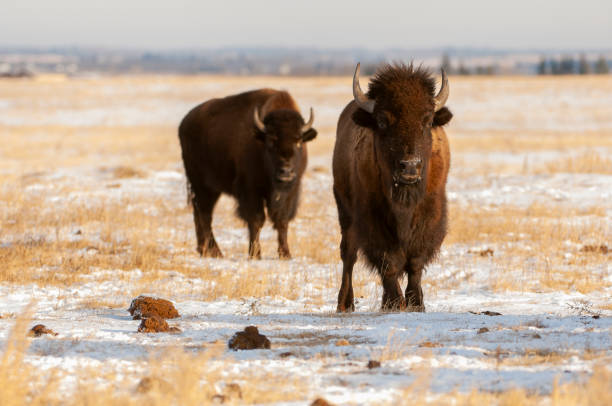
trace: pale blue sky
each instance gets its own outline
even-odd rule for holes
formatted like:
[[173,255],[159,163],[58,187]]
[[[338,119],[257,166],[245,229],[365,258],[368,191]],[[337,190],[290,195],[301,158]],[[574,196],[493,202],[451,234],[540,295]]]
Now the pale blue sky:
[[214,48],[230,46],[305,46],[329,48],[340,47],[362,47],[376,49],[395,47],[411,49],[444,46],[503,48],[612,49],[612,0],[553,1],[545,0],[523,0],[505,1],[483,0],[397,1],[385,0],[358,1],[338,0],[283,1],[279,0],[240,1],[230,0],[177,0],[173,1],[137,0],[0,0],[0,46],[97,46],[160,49]]

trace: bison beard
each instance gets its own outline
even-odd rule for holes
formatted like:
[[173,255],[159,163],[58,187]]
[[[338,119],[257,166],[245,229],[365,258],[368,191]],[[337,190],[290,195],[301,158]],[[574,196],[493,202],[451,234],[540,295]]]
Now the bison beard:
[[392,201],[404,206],[413,206],[422,198],[424,190],[423,189],[423,183],[421,182],[411,185],[402,184],[401,182],[394,180],[389,192]]
[[[347,105],[339,118],[333,159],[334,195],[337,205],[342,236],[340,251],[343,262],[342,282],[338,295],[338,312],[354,311],[352,272],[359,250],[380,276],[383,286],[382,309],[387,310],[406,309],[416,311],[424,311],[421,277],[425,267],[436,255],[446,234],[447,216],[445,187],[450,160],[447,138],[442,126],[450,121],[452,114],[444,105],[448,96],[448,84],[443,71],[440,92],[434,96],[435,84],[428,72],[405,65],[387,65],[381,68],[370,83],[368,95],[363,93],[359,84],[359,64],[353,80],[354,100]],[[398,282],[403,275],[407,276],[408,282],[404,294]]]

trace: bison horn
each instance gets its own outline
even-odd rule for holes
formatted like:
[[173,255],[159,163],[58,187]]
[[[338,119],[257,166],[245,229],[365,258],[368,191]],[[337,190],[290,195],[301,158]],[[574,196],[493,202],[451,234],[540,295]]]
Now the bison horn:
[[353,91],[354,99],[357,105],[362,109],[370,113],[373,113],[375,104],[375,100],[371,100],[362,92],[359,82],[360,67],[360,63],[358,63],[354,74],[353,81]]
[[449,95],[449,91],[448,80],[445,73],[444,69],[441,69],[441,73],[442,77],[441,82],[441,87],[438,93],[434,98],[435,106],[435,110],[436,112],[442,108],[445,104],[447,100]]
[[261,120],[259,116],[258,108],[256,107],[254,110],[254,123],[257,128],[262,132],[265,132],[265,126],[263,122]]
[[310,109],[310,116],[308,122],[306,122],[302,128],[302,133],[304,133],[309,130],[310,130],[313,124],[314,120],[314,115],[312,107]]

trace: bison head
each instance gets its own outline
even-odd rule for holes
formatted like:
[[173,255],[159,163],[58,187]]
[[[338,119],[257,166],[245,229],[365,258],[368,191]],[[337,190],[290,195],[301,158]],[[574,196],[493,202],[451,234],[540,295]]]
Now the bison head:
[[419,199],[424,193],[427,180],[428,165],[432,147],[432,128],[448,123],[452,117],[452,113],[444,106],[449,94],[448,80],[443,70],[441,88],[436,96],[435,92],[435,81],[427,71],[420,68],[414,69],[412,65],[387,65],[378,71],[370,83],[367,95],[362,92],[359,82],[360,64],[357,65],[353,80],[354,101],[360,108],[351,116],[356,124],[371,129],[373,133],[373,143],[375,156],[385,190],[390,191],[393,201],[406,204],[412,200]]
[[314,116],[312,108],[310,110],[310,118],[306,123],[297,111],[290,109],[284,109],[274,110],[265,115],[263,122],[260,118],[258,108],[254,109],[254,121],[256,138],[265,144],[265,166],[277,186],[284,187],[290,186],[296,179],[305,164],[306,155],[303,150],[303,143],[310,141],[316,137],[317,131],[312,127]]

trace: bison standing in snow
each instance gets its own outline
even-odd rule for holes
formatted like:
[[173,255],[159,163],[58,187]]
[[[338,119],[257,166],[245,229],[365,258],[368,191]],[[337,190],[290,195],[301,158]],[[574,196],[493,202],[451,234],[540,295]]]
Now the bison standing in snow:
[[[379,69],[370,83],[367,95],[360,88],[358,63],[353,80],[354,99],[346,106],[339,119],[333,158],[334,195],[336,200],[342,236],[340,250],[343,263],[343,275],[338,297],[337,311],[354,311],[352,272],[358,251],[362,252],[369,263],[380,275],[383,287],[382,308],[386,310],[406,309],[424,311],[421,277],[424,268],[437,254],[447,230],[447,205],[445,189],[450,162],[450,153],[447,138],[442,126],[451,121],[452,113],[444,106],[449,94],[449,86],[443,71],[440,92],[435,94],[435,81],[426,70],[403,65],[387,65]],[[408,283],[404,296],[398,281],[403,274],[407,275]]]
[[317,133],[312,126],[314,118],[311,108],[309,122],[304,122],[295,102],[287,92],[268,89],[261,89],[219,99],[213,99],[197,106],[188,113],[180,124],[179,133],[183,160],[192,200],[194,220],[197,238],[197,250],[202,255],[216,257],[223,256],[213,236],[211,226],[213,209],[222,192],[237,198],[237,215],[249,225],[249,257],[261,258],[259,234],[266,218],[264,206],[278,233],[278,251],[281,258],[291,258],[287,238],[288,223],[297,213],[301,178],[307,165],[307,151],[305,143],[316,137]]

